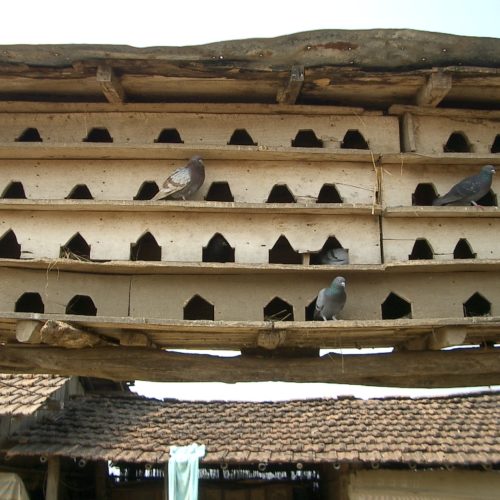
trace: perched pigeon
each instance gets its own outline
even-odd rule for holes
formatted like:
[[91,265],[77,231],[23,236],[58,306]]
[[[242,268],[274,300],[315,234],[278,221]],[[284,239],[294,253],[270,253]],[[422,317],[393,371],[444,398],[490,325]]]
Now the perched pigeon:
[[225,238],[220,235],[218,235],[211,239],[207,247],[203,248],[203,262],[218,262],[222,263],[229,262],[234,262],[234,250],[225,239]]
[[205,179],[205,173],[203,159],[199,156],[194,156],[189,161],[186,166],[176,169],[165,181],[161,189],[151,200],[171,199],[184,200],[194,194],[201,186]]
[[492,176],[495,172],[493,165],[486,165],[481,168],[480,173],[466,178],[455,184],[447,194],[434,200],[432,205],[458,205],[463,206],[471,204],[478,206],[476,202],[489,192],[492,182]]
[[346,294],[345,290],[346,282],[345,278],[339,276],[334,279],[329,287],[321,290],[320,291],[316,300],[316,304],[314,314],[314,320],[335,320],[337,315],[344,307],[346,300]]
[[349,263],[348,250],[343,248],[335,248],[331,249],[322,250],[318,255],[318,263],[325,265],[344,265]]

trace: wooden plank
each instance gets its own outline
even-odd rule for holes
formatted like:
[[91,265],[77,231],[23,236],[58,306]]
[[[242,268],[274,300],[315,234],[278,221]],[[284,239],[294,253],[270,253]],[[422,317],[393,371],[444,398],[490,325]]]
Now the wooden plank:
[[118,104],[125,102],[126,98],[126,93],[119,79],[111,67],[107,65],[99,65],[97,69],[96,78],[97,81],[100,85],[103,93],[108,101],[108,102]]
[[22,320],[36,320],[41,321],[56,320],[71,324],[77,328],[119,341],[124,333],[139,333],[144,335],[160,348],[219,349],[239,349],[259,346],[259,334],[262,341],[266,343],[269,332],[277,332],[279,336],[279,345],[284,347],[305,348],[313,347],[318,348],[333,349],[357,347],[388,347],[398,345],[409,340],[422,337],[445,327],[454,328],[464,327],[467,331],[467,342],[472,344],[487,341],[500,342],[500,317],[448,318],[381,320],[343,320],[324,322],[217,321],[197,321],[126,317],[82,316],[59,314],[14,313],[0,313],[0,338],[9,343],[15,342],[16,322]]
[[487,164],[500,165],[500,154],[468,153],[444,153],[426,154],[405,152],[407,153],[387,154],[382,154],[380,157],[381,164],[397,164],[406,167],[419,167],[423,165],[452,165],[456,166],[481,165]]
[[0,199],[0,210],[42,211],[81,212],[192,212],[215,213],[267,214],[297,214],[320,215],[378,215],[382,212],[381,205],[340,203],[317,203],[313,202],[297,203],[253,203],[231,202],[197,201],[169,201],[103,200],[43,199],[39,200],[29,199]]
[[452,76],[450,73],[446,73],[442,71],[435,71],[429,75],[426,83],[419,91],[416,97],[416,103],[418,106],[431,107],[436,107],[446,96],[452,87]]
[[196,146],[188,144],[136,144],[76,143],[66,143],[54,144],[17,142],[13,143],[2,142],[0,146],[0,159],[148,159],[154,159],[158,160],[169,159],[187,159],[194,155],[200,155],[207,160],[213,159],[232,160],[275,160],[288,161],[292,160],[311,161],[338,161],[371,163],[378,160],[380,155],[366,150],[343,150],[324,148],[318,148],[255,146],[231,146],[208,145]]
[[279,264],[208,263],[204,262],[134,261],[114,261],[98,262],[68,259],[0,259],[0,267],[18,269],[47,270],[51,269],[60,272],[68,272],[96,274],[143,275],[225,275],[264,274],[268,275],[279,274],[322,274],[336,272],[343,272],[351,274],[413,273],[430,272],[454,273],[466,271],[471,272],[492,272],[500,270],[500,259],[465,259],[443,260],[416,260],[400,262],[391,262],[383,264],[352,264],[339,266]]
[[463,109],[449,108],[437,108],[408,105],[403,105],[397,104],[389,107],[389,114],[392,115],[402,116],[406,113],[410,113],[416,115],[433,116],[451,118],[463,118],[468,120],[477,119],[485,119],[496,120],[500,119],[500,110]]
[[227,383],[269,381],[338,383],[406,387],[450,387],[494,385],[500,383],[500,349],[461,349],[448,351],[408,352],[366,355],[343,355],[330,353],[320,358],[275,358],[245,356],[225,358],[198,354],[185,354],[140,348],[129,348],[119,349],[108,347],[72,350],[50,347],[1,346],[0,351],[0,371],[4,373],[42,373],[79,376],[89,376],[120,380],[136,379],[167,382],[222,382]]
[[54,456],[48,457],[47,470],[47,476],[46,497],[45,495],[46,500],[58,500],[59,496],[60,470],[61,472],[60,457]]
[[131,103],[97,103],[63,102],[17,101],[0,101],[0,113],[19,113],[23,112],[36,113],[95,113],[99,112],[108,113],[112,112],[131,113],[196,113],[219,114],[249,114],[313,116],[330,115],[345,115],[382,116],[384,111],[370,110],[365,110],[361,107],[334,106],[328,105],[303,105],[244,103]]
[[277,102],[280,104],[295,104],[296,101],[304,84],[304,66],[294,65],[291,70],[289,79],[286,85],[283,89],[280,89],[277,95]]
[[500,210],[498,206],[478,207],[472,206],[417,206],[395,207],[388,207],[384,209],[383,216],[393,218],[472,218],[496,218],[500,217]]

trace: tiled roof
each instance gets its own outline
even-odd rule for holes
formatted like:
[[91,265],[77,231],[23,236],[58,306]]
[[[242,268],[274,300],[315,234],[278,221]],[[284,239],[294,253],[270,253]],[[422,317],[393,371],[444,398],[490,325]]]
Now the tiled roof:
[[50,375],[18,375],[0,374],[0,416],[21,416],[30,415],[39,409],[50,397],[55,392],[63,386],[69,379],[66,377],[62,377]]
[[162,401],[132,396],[84,397],[74,400],[54,420],[39,424],[18,437],[18,443],[8,453],[16,455],[31,455],[52,454],[77,458],[150,463],[167,461],[169,446],[196,442],[207,446],[206,463],[297,462],[311,463],[324,462],[393,462],[423,464],[483,465],[500,463],[500,392],[482,394],[419,399],[401,398],[362,400],[351,398],[304,400],[280,402],[185,402],[174,400]]

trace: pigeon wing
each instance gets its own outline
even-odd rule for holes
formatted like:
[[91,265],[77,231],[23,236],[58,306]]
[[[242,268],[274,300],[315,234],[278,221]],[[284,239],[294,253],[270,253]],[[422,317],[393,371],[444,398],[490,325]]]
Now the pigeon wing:
[[326,290],[327,289],[322,289],[318,294],[316,301],[314,316],[314,319],[319,319],[319,320],[323,319],[321,315],[322,312],[325,306],[326,300],[325,294]]
[[163,184],[162,189],[151,200],[158,200],[172,195],[182,190],[190,183],[191,179],[191,174],[189,169],[185,167],[182,167],[177,169],[167,178]]

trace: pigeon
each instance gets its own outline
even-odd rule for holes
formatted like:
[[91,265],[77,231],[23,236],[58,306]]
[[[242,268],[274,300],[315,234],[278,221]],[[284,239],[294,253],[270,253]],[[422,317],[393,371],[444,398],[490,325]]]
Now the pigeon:
[[338,276],[331,283],[330,287],[321,289],[316,300],[316,304],[313,318],[316,320],[336,320],[336,316],[343,308],[347,298],[345,290],[346,282],[345,278]]
[[221,263],[230,262],[234,262],[234,250],[225,239],[222,235],[217,235],[211,239],[207,246],[208,247],[203,248],[203,262],[217,262]]
[[453,186],[448,193],[443,196],[439,197],[433,201],[433,205],[437,206],[446,205],[454,205],[465,206],[471,204],[478,206],[476,202],[489,192],[492,182],[492,176],[495,172],[495,168],[491,165],[486,165],[481,168],[480,173],[466,178]]
[[199,156],[193,156],[189,161],[186,166],[177,169],[166,179],[158,193],[152,199],[152,201],[168,199],[184,200],[198,191],[205,179],[205,173],[203,159]]
[[345,265],[349,263],[348,249],[340,248],[335,248],[331,249],[326,249],[319,252],[317,259],[319,264],[328,265]]

